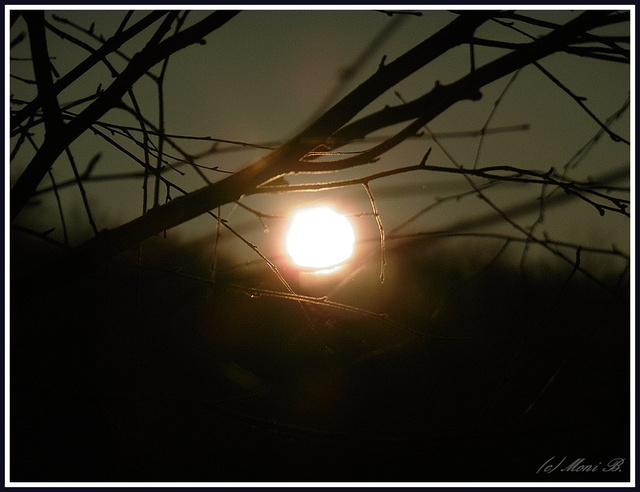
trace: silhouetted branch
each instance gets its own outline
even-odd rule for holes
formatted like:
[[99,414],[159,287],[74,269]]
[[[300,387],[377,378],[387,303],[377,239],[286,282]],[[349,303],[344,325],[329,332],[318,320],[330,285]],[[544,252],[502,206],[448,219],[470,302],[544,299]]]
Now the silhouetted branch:
[[[182,159],[170,156],[160,148],[160,146],[155,147],[156,155],[159,163],[162,156],[169,157],[179,162],[183,162],[187,163],[195,170],[198,175],[205,183],[209,184],[212,182],[200,171],[200,167],[196,164],[195,159],[201,156],[194,156],[184,151],[182,147],[175,142],[173,136],[164,133],[164,129],[160,128],[144,117],[138,109],[133,109],[123,104],[122,108],[136,117],[139,121],[144,122],[144,124],[147,135],[153,135],[157,137],[159,142],[166,142],[174,149],[182,155]],[[139,147],[148,148],[144,143],[141,144],[131,136],[130,130],[138,130],[133,128],[117,125],[110,124],[104,125],[106,128],[123,130],[123,134],[134,141]],[[166,164],[167,162],[163,160],[162,162]],[[150,146],[150,140],[147,140]]]
[[610,137],[614,142],[622,142],[628,145],[631,143],[613,132],[590,111],[584,103],[585,98],[576,95],[548,71],[537,62],[532,64],[537,68],[548,78],[565,92],[601,127]]
[[59,248],[67,250],[71,250],[68,244],[59,242],[49,236],[55,231],[55,228],[49,229],[45,231],[39,232],[26,227],[15,224],[11,224],[10,229],[35,237]]
[[[393,16],[392,20],[375,36],[351,65],[341,71],[338,82],[325,98],[311,118],[313,122],[328,109],[329,105],[333,103],[340,92],[353,78],[363,66],[367,60],[371,58],[375,52],[379,50],[386,40],[405,21],[407,17],[403,15]],[[392,13],[386,13],[392,17]]]
[[65,151],[73,172],[75,182],[79,189],[81,194],[82,200],[87,216],[88,220],[95,235],[98,235],[98,230],[94,220],[82,181],[81,177],[79,173],[72,153],[68,146]]
[[594,136],[569,159],[563,168],[564,170],[562,176],[563,180],[566,172],[570,169],[576,168],[581,161],[590,151],[613,122],[620,118],[628,109],[630,102],[630,98],[628,98],[617,111],[616,111],[605,121],[604,126],[599,129]]
[[[427,231],[404,234],[398,234],[390,233],[387,237],[387,241],[394,241],[424,237],[427,238],[444,238],[465,237],[483,239],[491,239],[519,243],[525,243],[531,240],[527,237],[496,233],[480,232],[464,232],[457,230],[440,230],[436,231]],[[630,260],[630,256],[614,247],[610,249],[599,248],[581,245],[553,239],[547,236],[541,239],[541,243],[554,248],[566,248],[575,251],[580,248],[582,252],[595,254],[616,256],[626,260]]]
[[151,141],[150,141],[144,118],[137,101],[133,88],[128,91],[129,98],[130,98],[134,107],[132,111],[139,123],[143,138],[143,143],[142,141],[144,164],[145,162],[143,181],[142,186],[143,192],[142,203],[143,201],[142,210],[143,214],[147,212],[148,200],[148,183],[150,163],[150,157],[149,159]]
[[63,210],[61,201],[55,179],[51,169],[47,172],[51,181],[54,194],[59,215],[62,228],[64,245],[68,247],[69,243],[67,228]]
[[37,85],[37,83],[35,80],[26,78],[11,74],[10,77],[11,78],[19,81],[29,85]]
[[[105,58],[107,54],[113,51],[167,13],[166,12],[156,11],[149,14],[133,26],[125,31],[119,33],[110,39],[100,48],[92,52],[90,56],[61,78],[54,84],[53,91],[58,94],[76,80],[93,66]],[[19,112],[11,118],[10,127],[14,128],[40,108],[41,102],[37,96],[36,98]]]
[[53,139],[59,138],[62,129],[63,123],[56,93],[54,92],[48,53],[44,28],[44,16],[43,12],[37,11],[25,11],[23,16],[28,26],[34,72],[38,89],[38,95],[42,101],[46,137]]
[[[212,153],[225,153],[237,151],[256,149],[269,150],[274,151],[285,142],[280,141],[275,141],[256,143],[205,136],[196,136],[165,133],[165,138],[179,140],[194,140],[218,143],[223,143],[230,144],[230,147],[210,149],[206,151],[207,154]],[[436,133],[436,136],[441,139],[454,138],[471,138],[483,135],[488,135],[529,130],[531,125],[526,124],[513,125],[489,128],[482,130],[473,130],[445,131]],[[128,132],[141,132],[140,128],[123,125],[104,122],[97,123],[103,127],[109,129],[120,130]],[[388,140],[391,136],[368,136],[361,142],[379,142]],[[429,135],[419,133],[409,138],[422,138],[431,139]],[[158,135],[158,133],[152,129],[147,129],[148,135]],[[153,124],[150,121],[145,119],[147,125]],[[131,112],[131,108],[124,107],[129,111]],[[202,154],[198,155],[193,157],[198,157]]]
[[[370,181],[388,177],[393,175],[420,170],[469,176],[474,176],[494,181],[507,181],[528,184],[547,184],[557,186],[567,193],[571,194],[583,200],[596,208],[601,215],[607,210],[629,216],[628,205],[630,200],[615,197],[599,192],[592,186],[587,187],[572,181],[565,181],[561,178],[554,175],[552,170],[545,172],[525,170],[509,166],[492,166],[476,169],[471,169],[460,167],[450,167],[418,164],[420,165],[403,167],[358,178],[337,181],[281,186],[261,186],[249,194],[264,193],[313,192],[364,184]],[[602,199],[611,203],[610,205],[595,202],[589,195]],[[504,171],[511,174],[503,174]]]
[[375,200],[368,183],[364,182],[363,185],[369,199],[374,217],[379,231],[380,239],[380,276],[379,274],[380,283],[383,283],[385,278],[385,268],[386,264],[385,247],[385,237],[384,228],[382,222]]
[[65,131],[55,140],[47,139],[14,186],[11,191],[11,219],[17,216],[24,205],[33,194],[37,186],[51,165],[66,147],[85,131],[105,113],[119,104],[121,98],[129,89],[134,82],[147,72],[150,68],[170,55],[192,44],[200,43],[203,37],[220,27],[238,13],[234,11],[219,11],[211,14],[201,21],[154,46],[147,47],[133,57],[130,63],[107,89],[72,121],[65,126]]
[[396,15],[401,15],[399,16],[405,15],[414,16],[418,17],[423,15],[423,13],[421,12],[409,11],[400,10],[402,11],[386,10],[377,10],[377,12],[383,13],[390,17]]
[[[48,22],[44,23],[50,31],[62,38],[80,47],[92,55],[97,56],[98,50],[93,49],[92,47],[74,36],[67,33]],[[109,71],[112,77],[117,77],[119,73],[108,60],[105,53],[104,55],[97,58],[97,61],[104,64]],[[83,75],[80,72],[78,76]],[[58,19],[55,15],[54,18]],[[73,80],[69,81],[73,83]]]

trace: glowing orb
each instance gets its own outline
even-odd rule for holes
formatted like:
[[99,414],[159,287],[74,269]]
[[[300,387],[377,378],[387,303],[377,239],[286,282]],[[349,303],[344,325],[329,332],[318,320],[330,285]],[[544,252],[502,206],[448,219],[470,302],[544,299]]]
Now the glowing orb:
[[353,253],[355,238],[353,227],[347,218],[327,206],[319,206],[298,211],[293,215],[286,235],[285,244],[287,252],[296,265],[303,267],[322,269],[335,266],[347,260]]

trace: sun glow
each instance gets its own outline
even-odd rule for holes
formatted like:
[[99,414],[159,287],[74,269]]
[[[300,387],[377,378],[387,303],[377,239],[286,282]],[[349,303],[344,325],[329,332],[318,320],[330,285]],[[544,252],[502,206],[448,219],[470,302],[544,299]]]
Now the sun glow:
[[328,206],[319,206],[298,211],[293,215],[286,235],[285,244],[287,252],[295,264],[302,267],[321,269],[331,268],[346,261],[353,253],[355,238],[354,230],[350,222],[345,216],[338,213]]

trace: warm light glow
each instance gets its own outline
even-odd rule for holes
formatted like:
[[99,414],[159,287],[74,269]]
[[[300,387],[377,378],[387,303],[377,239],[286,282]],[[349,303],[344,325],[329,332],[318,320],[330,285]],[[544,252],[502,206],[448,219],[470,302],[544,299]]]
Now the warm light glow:
[[353,227],[347,218],[327,206],[320,206],[301,210],[295,213],[290,223],[286,238],[286,249],[295,264],[302,267],[325,269],[335,266],[347,260],[353,253],[355,238]]

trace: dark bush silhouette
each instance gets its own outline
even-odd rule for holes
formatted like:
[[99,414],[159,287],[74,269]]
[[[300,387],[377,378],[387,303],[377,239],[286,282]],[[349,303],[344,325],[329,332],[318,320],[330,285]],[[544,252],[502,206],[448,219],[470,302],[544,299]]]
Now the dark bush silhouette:
[[[74,281],[43,298],[14,301],[12,340],[12,449],[15,480],[235,481],[322,481],[575,480],[575,476],[547,477],[535,473],[546,460],[560,454],[594,460],[628,458],[629,364],[627,303],[606,298],[587,281],[572,278],[570,289],[562,289],[563,274],[535,278],[498,264],[467,283],[469,267],[459,255],[435,247],[428,255],[407,245],[389,254],[389,269],[396,277],[378,285],[375,264],[353,277],[356,283],[370,286],[371,310],[388,311],[390,320],[373,320],[329,306],[314,306],[309,312],[316,330],[311,331],[293,301],[246,295],[224,284],[209,285],[172,271],[176,258],[198,258],[197,247],[159,239],[157,257],[138,278],[134,264],[111,264],[107,270]],[[206,274],[209,266],[204,259],[183,275]],[[271,282],[268,269],[249,283]],[[73,309],[59,309],[73,299]],[[37,300],[38,310],[29,309]]]

